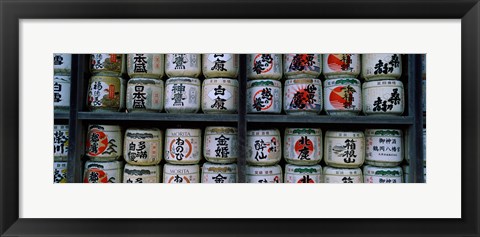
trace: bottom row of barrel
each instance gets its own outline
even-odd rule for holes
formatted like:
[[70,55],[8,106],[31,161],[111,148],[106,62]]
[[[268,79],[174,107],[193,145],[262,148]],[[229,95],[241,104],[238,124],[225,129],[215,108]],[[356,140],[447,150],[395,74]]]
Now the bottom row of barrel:
[[[123,165],[122,161],[104,162],[99,162],[87,161],[85,165],[84,178],[83,183],[159,183],[163,181],[163,183],[237,183],[237,164],[216,164],[208,162],[204,163],[200,170],[200,165],[179,165],[165,164],[163,167],[163,179],[160,178],[162,173],[162,169],[160,165],[152,166],[134,166],[129,164]],[[306,166],[300,166],[289,164],[285,164],[285,176],[280,165],[269,166],[246,166],[246,174],[245,178],[247,183],[402,183],[408,181],[408,166],[384,167],[379,167],[368,165],[363,166],[363,170],[360,168],[336,168],[327,166],[322,168],[320,165]],[[66,183],[66,174],[67,162],[54,162],[54,183]]]

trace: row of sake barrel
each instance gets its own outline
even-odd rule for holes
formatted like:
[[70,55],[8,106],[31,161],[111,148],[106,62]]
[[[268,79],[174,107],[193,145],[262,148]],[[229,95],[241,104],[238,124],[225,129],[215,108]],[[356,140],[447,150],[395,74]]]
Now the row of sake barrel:
[[[237,164],[216,164],[208,162],[203,164],[201,168],[198,164],[190,165],[181,165],[167,164],[163,165],[163,173],[160,165],[148,166],[136,166],[129,164],[124,165],[122,161],[101,162],[87,161],[85,165],[83,182],[88,183],[165,183],[238,183]],[[253,166],[247,165],[245,172],[245,182],[250,183],[366,183],[397,183],[408,182],[408,166],[398,167],[379,167],[368,165],[363,166],[363,168],[338,168],[326,166],[322,168],[320,165],[306,166],[302,166],[286,164],[284,168],[285,172],[283,176],[282,167],[278,165],[270,166]],[[54,183],[66,183],[67,162],[54,162]]]
[[[391,79],[399,79],[402,73],[402,59],[401,54],[388,53],[384,54],[276,54],[247,54],[247,79],[270,79],[279,80],[283,78],[318,78],[322,73],[327,78],[350,77],[356,78],[360,73],[365,80]],[[239,54],[216,53],[208,54],[156,54],[137,53],[133,54],[91,54],[91,64],[90,69],[93,74],[102,75],[118,76],[126,71],[130,77],[143,77],[161,79],[165,74],[169,77],[198,77],[203,74],[204,78],[214,78],[218,77],[237,78],[239,71]]]
[[[282,113],[282,108],[288,114],[318,114],[324,109],[328,115],[358,115],[362,110],[365,115],[400,115],[404,112],[405,102],[403,82],[396,80],[389,80],[371,81],[361,84],[360,80],[353,78],[345,78],[329,79],[325,81],[322,94],[322,83],[320,79],[303,78],[299,79],[289,79],[284,82],[284,88],[282,94],[282,82],[277,80],[252,80],[247,83],[247,113]],[[197,113],[201,108],[204,113],[236,113],[238,108],[238,81],[234,79],[224,78],[205,79],[202,86],[201,80],[194,78],[170,78],[165,83],[161,80],[142,78],[133,78],[128,81],[125,99],[124,81],[121,77],[99,76],[93,76],[90,80],[87,99],[88,108],[93,111],[119,111],[123,109],[126,101],[127,112],[160,112],[165,108],[166,113]]]

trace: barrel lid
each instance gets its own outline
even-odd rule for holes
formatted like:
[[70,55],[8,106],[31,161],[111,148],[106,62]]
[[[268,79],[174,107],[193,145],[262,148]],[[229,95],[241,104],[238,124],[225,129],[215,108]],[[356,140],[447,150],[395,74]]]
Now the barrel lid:
[[167,128],[165,134],[166,132],[166,136],[171,136],[169,137],[176,136],[201,136],[201,129],[191,128]]
[[327,166],[323,168],[323,171],[324,175],[358,175],[358,176],[362,175],[362,170],[359,168],[338,168]]
[[290,164],[286,164],[285,168],[285,172],[288,173],[308,174],[321,174],[322,172],[322,168],[320,165],[306,166],[302,166]]
[[208,78],[210,79],[206,79],[203,81],[203,85],[212,84],[219,84],[221,83],[225,85],[229,85],[231,86],[238,87],[239,84],[237,79],[231,78]]
[[320,128],[286,128],[285,130],[285,134],[292,135],[298,134],[299,135],[322,135],[322,132]]
[[235,163],[229,164],[217,164],[209,162],[207,162],[203,164],[202,168],[202,172],[205,173],[217,173],[236,174],[237,172],[237,166]]
[[162,80],[158,79],[148,78],[140,77],[137,77],[129,79],[127,84],[129,85],[136,84],[153,84],[162,85],[164,84]]
[[257,80],[251,80],[247,81],[247,88],[256,87],[269,87],[267,86],[274,87],[281,87],[282,83],[278,80],[270,79],[259,79]]
[[398,129],[366,129],[365,131],[365,135],[368,136],[391,136],[395,137],[402,136],[402,130]]
[[176,173],[175,170],[179,170],[180,169],[184,170],[188,170],[190,174],[191,173],[198,173],[199,171],[199,165],[196,164],[192,165],[182,165],[170,164],[166,163],[164,166],[164,172],[167,173]]
[[269,174],[280,174],[282,173],[282,169],[279,165],[269,166],[256,166],[246,165],[246,169],[245,170],[247,175]]
[[340,78],[326,79],[325,82],[326,87],[327,85],[331,86],[338,85],[346,85],[350,84],[359,85],[361,84],[359,80],[355,78],[347,77],[343,78]]
[[320,86],[322,85],[321,80],[319,79],[313,78],[303,77],[301,78],[288,79],[285,81],[285,85],[303,84],[316,84]]
[[129,175],[138,175],[136,176],[145,175],[155,175],[160,173],[160,167],[159,165],[149,166],[136,166],[128,164],[126,164],[124,168],[124,173],[128,174]]
[[91,161],[87,161],[85,164],[85,169],[98,168],[106,170],[119,169],[123,166],[123,162],[121,161],[117,161],[101,162]]
[[362,88],[363,89],[369,88],[372,87],[399,87],[403,88],[403,83],[399,80],[386,79],[378,78],[374,81],[367,81],[363,83]]
[[159,135],[160,137],[162,133],[160,129],[156,128],[128,128],[125,132],[125,136],[145,135],[152,135],[151,139],[152,138],[159,138]]
[[250,136],[278,136],[280,135],[280,131],[277,129],[267,129],[265,130],[251,130],[247,131],[247,135]]
[[88,127],[89,131],[90,130],[94,128],[100,129],[106,131],[121,131],[121,127],[118,125],[102,125],[94,124],[90,124]]
[[361,131],[326,131],[325,137],[336,137],[340,138],[347,137],[364,137],[364,133]]
[[197,85],[200,86],[201,84],[200,80],[196,78],[186,77],[172,77],[166,80],[166,84],[180,83],[184,83]]
[[365,175],[369,175],[388,176],[401,177],[403,176],[403,172],[401,167],[398,166],[394,167],[380,167],[369,165],[365,165],[363,168],[363,172]]
[[237,128],[233,127],[232,127],[209,126],[205,128],[205,134],[210,135],[215,135],[221,133],[223,134],[236,135],[238,131]]

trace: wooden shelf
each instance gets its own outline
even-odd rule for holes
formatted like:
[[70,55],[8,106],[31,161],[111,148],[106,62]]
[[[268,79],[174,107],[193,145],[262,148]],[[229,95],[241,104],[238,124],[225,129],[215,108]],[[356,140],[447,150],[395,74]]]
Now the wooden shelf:
[[61,112],[55,111],[54,114],[54,119],[64,119],[68,120],[70,115],[69,112],[70,111],[59,111]]
[[414,116],[355,116],[349,117],[339,116],[317,115],[307,115],[303,116],[293,115],[273,115],[247,114],[246,117],[246,121],[252,123],[258,122],[261,123],[315,123],[320,124],[324,123],[333,124],[408,124],[406,125],[413,124],[414,120]]
[[114,112],[78,112],[78,119],[83,120],[111,120],[134,121],[179,121],[202,122],[238,122],[238,114],[205,114],[201,113],[191,114],[181,114],[159,113],[136,113]]

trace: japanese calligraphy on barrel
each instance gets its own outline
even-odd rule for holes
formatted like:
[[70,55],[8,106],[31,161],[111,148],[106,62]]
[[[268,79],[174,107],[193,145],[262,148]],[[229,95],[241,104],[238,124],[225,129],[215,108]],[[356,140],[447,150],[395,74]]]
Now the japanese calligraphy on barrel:
[[162,131],[156,128],[143,129],[135,128],[128,128],[125,133],[123,157],[127,163],[132,165],[147,166],[155,165],[159,164],[162,158],[162,154],[163,150],[162,147],[163,141]]
[[363,183],[363,179],[362,170],[359,168],[337,168],[327,166],[323,168],[323,181],[326,183]]
[[201,148],[202,144],[201,139],[201,129],[186,129],[188,128],[176,129],[171,128],[166,130],[165,145],[165,154],[164,156],[167,163],[174,164],[198,164],[201,159]]
[[202,71],[205,78],[216,78],[220,77],[231,78],[237,78],[239,71],[239,55],[237,54],[213,53],[215,54],[203,54],[202,59]]
[[237,161],[238,155],[237,132],[237,128],[233,127],[206,127],[205,130],[204,141],[203,154],[206,159],[207,160],[213,163],[233,163]]
[[283,179],[282,170],[281,166],[277,165],[269,166],[256,166],[246,165],[245,171],[246,183],[283,183]]
[[54,78],[53,88],[54,94],[53,98],[54,110],[69,110],[70,106],[70,95],[71,81],[71,77],[69,76],[61,76],[55,75]]
[[137,166],[129,164],[125,164],[123,176],[123,183],[159,183],[160,181],[161,168],[157,165],[149,166]]
[[288,114],[300,115],[311,114],[318,114],[321,112],[323,103],[322,99],[322,88],[321,79],[316,79],[300,78],[298,79],[289,79],[285,81],[284,92],[284,111]]
[[202,92],[202,111],[205,113],[237,113],[238,105],[238,82],[236,79],[220,78],[214,78],[212,79],[206,79],[203,81]]
[[102,75],[105,76],[121,76],[121,74],[125,72],[124,54],[91,54],[90,69],[91,73],[98,76]]
[[54,179],[54,183],[67,183],[67,162],[54,162],[54,175],[53,173]]
[[90,79],[88,89],[87,102],[88,108],[92,111],[97,111],[101,112],[108,111],[118,111],[124,108],[125,100],[125,93],[126,81],[119,77],[101,76],[92,76]]
[[366,129],[365,132],[366,148],[366,152],[365,163],[370,165],[379,166],[390,167],[399,165],[402,161],[404,152],[402,131],[398,129]]
[[285,169],[285,183],[322,183],[322,176],[321,178],[322,171],[322,167],[319,165],[307,166],[303,166],[288,164],[286,164]]
[[165,92],[165,111],[168,113],[196,113],[199,111],[201,102],[201,83],[199,79],[193,78],[182,77],[180,78],[171,78],[166,81]]
[[163,110],[164,96],[164,82],[160,80],[145,78],[133,78],[129,80],[127,85],[126,102],[127,112],[159,112]]
[[165,72],[168,77],[189,77],[198,78],[201,74],[201,54],[166,54],[165,67]]
[[325,80],[324,85],[324,105],[325,111],[328,115],[341,116],[355,116],[359,114],[362,109],[362,99],[361,86],[360,81],[354,78],[337,78],[335,79],[329,79]]
[[362,76],[366,81],[392,79],[400,79],[402,72],[402,61],[401,54],[393,54],[362,54]]
[[148,78],[161,79],[164,74],[164,54],[150,54],[136,53],[134,54],[127,54],[127,71],[130,78],[137,78],[135,77]]
[[360,74],[361,70],[361,54],[323,54],[323,75],[328,79],[348,77],[349,78],[356,78]]
[[284,54],[283,57],[284,71],[284,75],[287,79],[298,78],[318,78],[322,71],[322,54]]
[[280,131],[277,129],[267,129],[265,130],[251,130],[247,132],[247,155],[246,160],[248,164],[254,165],[265,166],[277,164],[280,161],[282,154]]
[[169,164],[165,164],[164,167],[163,179],[163,183],[174,184],[178,184],[199,183],[200,181],[200,176],[199,165],[195,164],[191,165],[183,165]]
[[67,125],[54,125],[53,137],[54,155],[54,161],[67,161],[68,157],[69,135],[69,126]]
[[122,132],[120,126],[116,125],[89,125],[88,129],[86,145],[86,156],[95,161],[110,161],[117,160],[121,156],[123,149],[123,139]]
[[247,54],[247,79],[266,79],[281,80],[283,75],[282,58],[282,54]]
[[71,76],[72,58],[72,54],[57,53],[53,53],[53,61],[54,75],[57,76]]
[[291,164],[300,165],[313,165],[317,164],[321,161],[323,153],[322,144],[322,133],[321,129],[315,128],[285,128],[283,154],[286,161]]
[[405,101],[403,83],[397,80],[383,80],[381,81],[374,81],[366,82],[362,85],[363,101],[363,111],[365,115],[399,115],[403,114],[405,105]]
[[394,167],[378,167],[369,165],[365,165],[363,168],[364,179],[364,183],[402,183],[403,179],[403,173],[402,168],[398,166]]
[[365,140],[364,133],[360,131],[327,131],[325,135],[325,146],[324,144],[325,163],[329,166],[340,168],[357,168],[361,166],[364,162],[365,152]]
[[123,166],[123,162],[119,161],[102,162],[88,161],[85,163],[84,176],[84,183],[122,183]]
[[216,164],[209,162],[207,162],[203,164],[202,169],[202,175],[201,182],[204,183],[236,183],[237,181],[237,166],[235,163],[231,164]]
[[247,113],[281,113],[282,109],[282,93],[281,82],[277,80],[252,80],[247,82],[247,97],[246,95],[247,103]]

